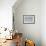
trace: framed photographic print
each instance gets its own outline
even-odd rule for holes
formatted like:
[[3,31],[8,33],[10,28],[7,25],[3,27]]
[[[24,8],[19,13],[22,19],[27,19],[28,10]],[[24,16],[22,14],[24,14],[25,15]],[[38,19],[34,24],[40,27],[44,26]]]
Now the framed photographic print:
[[23,15],[23,24],[35,24],[35,15]]

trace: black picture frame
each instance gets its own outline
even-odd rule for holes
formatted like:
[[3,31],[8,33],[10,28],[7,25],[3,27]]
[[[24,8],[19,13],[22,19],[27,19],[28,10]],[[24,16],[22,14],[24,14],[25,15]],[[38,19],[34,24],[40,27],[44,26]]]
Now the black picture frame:
[[35,15],[23,15],[23,24],[35,24]]

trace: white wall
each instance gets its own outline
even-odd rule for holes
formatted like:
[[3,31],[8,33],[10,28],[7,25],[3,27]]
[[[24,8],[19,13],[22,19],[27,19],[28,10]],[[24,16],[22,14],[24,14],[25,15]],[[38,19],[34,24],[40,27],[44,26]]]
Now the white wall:
[[42,39],[41,38],[42,42],[42,46],[46,46],[46,0],[42,0],[41,3],[41,37]]
[[[15,18],[15,28],[19,31],[17,32],[22,32],[23,33],[25,38],[28,37],[26,38],[31,39],[35,41],[36,45],[37,46],[42,46],[40,45],[41,43],[41,22],[40,24],[41,16],[41,0],[23,0],[23,2],[21,2],[18,6],[17,4],[17,8],[15,4],[13,7],[14,12],[13,10]],[[23,15],[35,15],[35,24],[23,24]]]
[[6,27],[10,29],[12,28],[12,8],[13,4],[17,1],[15,0],[0,0],[0,27]]

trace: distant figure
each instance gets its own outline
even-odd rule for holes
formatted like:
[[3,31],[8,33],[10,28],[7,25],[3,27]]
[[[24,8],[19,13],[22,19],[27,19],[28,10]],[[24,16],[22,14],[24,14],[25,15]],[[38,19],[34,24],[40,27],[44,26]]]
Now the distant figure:
[[16,46],[22,46],[22,33],[17,33],[15,34],[16,36],[15,38]]

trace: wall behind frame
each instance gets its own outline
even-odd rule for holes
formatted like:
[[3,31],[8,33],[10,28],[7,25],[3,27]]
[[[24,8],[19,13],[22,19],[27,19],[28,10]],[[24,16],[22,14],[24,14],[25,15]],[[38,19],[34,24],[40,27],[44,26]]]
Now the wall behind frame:
[[[26,38],[34,40],[36,44],[36,46],[41,46],[41,0],[23,0],[21,3],[21,0],[20,0],[21,4],[20,2],[18,6],[16,2],[16,5],[13,6],[13,9],[15,21],[15,28],[19,31],[17,32],[22,32],[23,33],[23,37]],[[23,15],[35,15],[35,24],[23,24]]]

